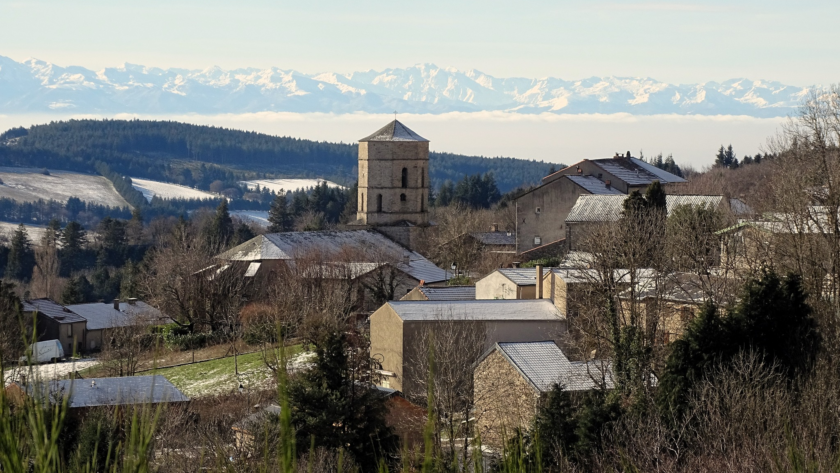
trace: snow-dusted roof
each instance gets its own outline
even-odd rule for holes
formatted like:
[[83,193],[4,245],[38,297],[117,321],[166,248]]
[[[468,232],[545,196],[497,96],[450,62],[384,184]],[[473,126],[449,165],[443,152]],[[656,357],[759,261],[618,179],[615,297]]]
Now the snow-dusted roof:
[[[169,381],[164,376],[158,375],[142,376],[107,378],[94,378],[70,380],[58,380],[46,382],[39,385],[44,389],[49,390],[49,394],[58,393],[64,396],[69,396],[68,403],[69,408],[142,404],[151,404],[169,402],[184,402],[190,399],[181,392]],[[31,395],[35,390],[34,385],[29,384],[25,390]]]
[[422,137],[397,120],[394,120],[374,133],[366,137],[359,140],[359,142],[382,141],[404,141],[427,142],[428,140]]
[[608,389],[614,388],[614,382],[610,363],[597,361],[583,362],[570,362],[554,341],[536,341],[534,342],[498,342],[490,352],[497,349],[534,388],[541,392],[549,392],[555,383],[562,385],[566,391],[580,391],[596,389],[602,384]]
[[423,293],[429,301],[450,301],[471,300],[475,300],[476,296],[476,290],[475,286],[457,286],[435,287],[422,286],[418,290]]
[[525,286],[536,285],[536,268],[502,268],[495,271],[500,273],[510,280],[518,286]]
[[[580,195],[566,218],[565,222],[601,222],[616,221],[620,219],[623,211],[623,204],[627,196],[623,195]],[[682,205],[718,207],[723,201],[723,196],[705,195],[667,195],[666,200],[668,215],[677,207]]]
[[85,319],[80,316],[69,309],[49,299],[37,299],[22,302],[23,312],[36,312],[52,319],[59,323],[70,323],[85,322]]
[[560,313],[551,301],[547,299],[530,300],[473,300],[451,301],[393,301],[388,303],[398,316],[405,321],[463,320],[468,321],[520,321],[555,321],[565,319],[564,315]]
[[623,181],[632,186],[649,185],[655,181],[659,181],[664,184],[673,183],[680,183],[687,182],[685,179],[663,170],[636,158],[617,157],[619,158],[593,159],[590,162]]
[[470,234],[471,236],[484,245],[514,246],[516,243],[516,235],[512,232],[475,232]]
[[573,175],[568,175],[567,178],[576,184],[592,194],[605,195],[622,195],[622,192],[611,186],[607,186],[606,183],[593,176]]
[[368,230],[289,232],[260,235],[217,256],[221,260],[255,262],[269,260],[293,260],[310,252],[319,252],[327,258],[349,250],[360,257],[372,261],[359,261],[355,263],[374,263],[378,264],[397,261],[396,267],[419,281],[436,282],[448,280],[448,274],[418,253],[405,248],[379,233]]
[[97,330],[128,326],[144,323],[150,325],[168,323],[172,320],[153,307],[141,301],[119,303],[119,310],[115,309],[111,303],[105,303],[101,302],[69,305],[68,308],[82,317],[87,321],[87,330]]

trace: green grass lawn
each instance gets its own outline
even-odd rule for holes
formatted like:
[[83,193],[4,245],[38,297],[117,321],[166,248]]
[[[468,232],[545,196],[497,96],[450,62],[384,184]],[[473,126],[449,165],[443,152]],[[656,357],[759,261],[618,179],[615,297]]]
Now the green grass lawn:
[[[264,363],[262,353],[258,352],[237,356],[239,376],[235,375],[234,356],[170,368],[164,368],[141,373],[145,375],[156,374],[164,376],[185,394],[190,397],[200,397],[236,391],[241,383],[246,389],[262,389],[270,387],[273,380],[273,374]],[[302,349],[301,345],[294,345],[286,348],[288,357],[296,356]]]

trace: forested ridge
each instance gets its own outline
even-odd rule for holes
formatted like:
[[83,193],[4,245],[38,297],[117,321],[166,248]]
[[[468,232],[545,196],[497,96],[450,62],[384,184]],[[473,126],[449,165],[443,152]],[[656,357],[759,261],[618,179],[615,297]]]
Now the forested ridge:
[[[279,137],[253,132],[167,121],[128,120],[71,120],[10,130],[0,136],[0,165],[22,165],[81,171],[95,171],[97,161],[104,163],[113,171],[125,175],[166,181],[207,189],[215,180],[234,185],[237,180],[258,177],[322,177],[349,185],[356,180],[357,144],[321,142],[289,137]],[[432,152],[430,156],[430,177],[435,188],[447,180],[459,180],[466,175],[494,172],[500,191],[506,192],[519,186],[537,183],[552,166],[548,163],[512,158],[491,158]]]

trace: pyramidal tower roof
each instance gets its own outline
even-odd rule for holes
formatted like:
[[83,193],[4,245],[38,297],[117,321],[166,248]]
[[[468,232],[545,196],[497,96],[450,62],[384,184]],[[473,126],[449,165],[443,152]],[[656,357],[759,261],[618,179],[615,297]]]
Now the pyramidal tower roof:
[[427,142],[428,140],[420,136],[400,122],[396,119],[391,122],[374,133],[366,137],[359,140],[359,142],[384,141],[408,141]]

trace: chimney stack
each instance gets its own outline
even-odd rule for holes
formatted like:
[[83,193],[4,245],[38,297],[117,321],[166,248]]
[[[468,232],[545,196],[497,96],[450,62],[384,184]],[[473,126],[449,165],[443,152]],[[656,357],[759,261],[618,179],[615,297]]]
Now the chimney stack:
[[543,299],[543,287],[542,283],[543,275],[543,269],[542,265],[536,265],[536,299]]
[[425,280],[420,280],[419,285],[421,287],[423,287],[425,284]]
[[118,299],[114,299],[113,304],[114,309],[116,310],[120,310],[119,303],[120,305],[120,300]]
[[489,231],[492,232],[498,232],[499,230],[499,225],[496,223],[494,223],[490,225],[490,227]]

